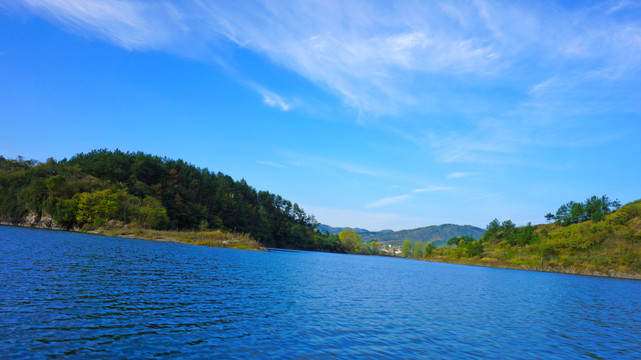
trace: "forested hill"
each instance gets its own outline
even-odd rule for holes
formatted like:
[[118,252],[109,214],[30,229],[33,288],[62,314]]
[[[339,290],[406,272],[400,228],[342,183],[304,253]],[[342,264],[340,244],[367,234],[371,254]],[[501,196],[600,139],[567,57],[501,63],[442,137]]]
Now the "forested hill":
[[[440,245],[444,243],[451,238],[465,235],[478,239],[484,234],[485,230],[474,226],[466,225],[443,224],[443,225],[428,226],[409,230],[403,230],[397,231],[389,230],[385,230],[374,232],[362,229],[351,229],[361,236],[365,242],[376,241],[380,243],[387,243],[393,245],[401,245],[405,239],[409,239],[413,241],[430,242]],[[337,228],[325,225],[320,225],[318,230],[325,231],[331,234],[337,234],[348,228]]]
[[199,168],[180,160],[174,160],[137,152],[94,150],[58,162],[51,158],[44,163],[22,159],[10,160],[0,156],[0,217],[22,218],[30,214],[49,215],[63,228],[94,228],[109,223],[131,224],[145,228],[164,229],[219,229],[247,233],[267,246],[304,249],[340,251],[340,242],[337,236],[326,236],[316,230],[318,225],[314,217],[306,214],[298,205],[266,191],[257,191],[243,180],[236,181],[227,175]]

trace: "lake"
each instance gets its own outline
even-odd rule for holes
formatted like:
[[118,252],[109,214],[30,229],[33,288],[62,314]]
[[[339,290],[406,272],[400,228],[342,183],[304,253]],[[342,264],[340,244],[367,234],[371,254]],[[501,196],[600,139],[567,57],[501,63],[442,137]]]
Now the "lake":
[[378,257],[291,251],[255,252],[63,232],[0,226],[0,358],[176,358],[360,359],[419,358],[458,359],[618,359],[641,358],[641,281],[487,268]]

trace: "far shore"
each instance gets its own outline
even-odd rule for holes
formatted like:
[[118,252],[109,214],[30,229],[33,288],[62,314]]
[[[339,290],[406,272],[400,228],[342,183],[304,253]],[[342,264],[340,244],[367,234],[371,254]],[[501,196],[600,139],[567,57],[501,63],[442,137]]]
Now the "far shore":
[[[182,243],[186,244],[236,249],[262,251],[268,251],[262,244],[252,239],[249,235],[225,232],[219,230],[191,231],[179,231],[155,230],[132,227],[117,227],[111,228],[107,227],[88,230],[76,229],[65,229],[37,224],[29,224],[11,219],[1,218],[0,225],[76,232],[115,237],[128,238],[156,241]],[[626,279],[641,280],[641,274],[620,271],[613,269],[597,269],[557,266],[549,264],[543,264],[542,266],[522,264],[501,261],[491,258],[464,258],[456,259],[434,256],[414,260],[473,266],[556,273]]]

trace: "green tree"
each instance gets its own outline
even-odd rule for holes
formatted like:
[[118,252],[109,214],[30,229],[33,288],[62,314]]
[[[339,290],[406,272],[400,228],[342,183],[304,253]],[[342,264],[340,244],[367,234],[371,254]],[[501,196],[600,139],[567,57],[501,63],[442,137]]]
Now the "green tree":
[[480,257],[484,250],[484,246],[483,245],[480,241],[475,240],[473,241],[465,244],[464,246],[464,250],[468,257]]
[[413,250],[412,241],[409,239],[405,239],[401,247],[401,253],[403,257],[408,258],[412,255]]
[[167,211],[162,205],[160,201],[148,195],[143,201],[143,205],[137,210],[136,220],[142,227],[156,229],[165,229],[170,220],[167,215]]
[[516,226],[512,221],[508,219],[502,223],[501,228],[502,231],[509,231],[515,228]]
[[[486,227],[486,231],[483,235],[482,237],[483,241],[492,241],[496,239],[497,235],[502,229],[501,224],[498,219],[494,218]],[[449,239],[447,244],[451,245],[453,244],[449,244]]]
[[604,214],[602,210],[600,209],[597,210],[591,214],[590,219],[594,222],[598,222],[604,219]]
[[374,241],[373,241],[369,243],[370,254],[376,255],[379,254],[380,250],[380,245],[378,242]]
[[420,258],[424,257],[424,253],[425,249],[424,245],[422,241],[418,240],[413,245],[413,252],[412,254],[414,258]]
[[524,246],[530,244],[534,242],[534,228],[531,223],[528,223],[527,226],[519,228],[515,235],[517,244],[520,246]]
[[42,213],[44,203],[48,195],[47,196],[48,191],[44,181],[41,179],[35,178],[37,179],[32,180],[28,186],[19,194],[19,199],[24,205],[27,209],[38,214]]
[[451,238],[447,241],[447,245],[453,246],[457,246],[466,244],[475,240],[472,236],[466,235],[462,235],[460,236],[456,236]]
[[85,192],[74,195],[73,198],[77,204],[75,215],[76,224],[90,224],[101,225],[105,220],[115,218],[119,205],[117,199],[117,195],[110,189],[89,193]]
[[[61,225],[68,228],[86,224],[97,224],[109,218],[127,223],[133,221],[155,227],[178,229],[197,229],[205,219],[210,228],[248,233],[268,246],[340,251],[339,237],[317,232],[318,224],[313,216],[305,214],[301,207],[276,195],[263,191],[256,191],[243,180],[235,181],[229,176],[193,166],[181,160],[172,160],[139,152],[133,153],[101,149],[85,153],[57,162],[50,158],[45,164],[20,158],[16,160],[0,159],[0,216],[13,217],[25,217],[30,210],[37,213],[48,212]],[[113,213],[113,204],[108,196],[100,196],[93,194],[110,188],[116,196],[117,212]],[[157,198],[161,205],[145,203],[147,197]]]
[[570,208],[569,221],[571,224],[580,222],[584,220],[585,209],[583,204],[574,202]]
[[431,242],[427,242],[425,245],[425,256],[430,256],[433,252],[435,248],[435,245]]
[[611,201],[606,195],[600,197],[592,196],[583,203],[579,203],[572,201],[569,202],[560,206],[556,213],[555,219],[560,225],[567,226],[573,224],[590,220],[596,222],[602,220],[606,214],[610,212],[613,209],[617,209],[621,206],[618,200]]
[[362,241],[362,237],[353,230],[351,229],[345,229],[339,233],[339,238],[341,242],[343,248],[346,252],[351,253],[357,253],[361,246]]

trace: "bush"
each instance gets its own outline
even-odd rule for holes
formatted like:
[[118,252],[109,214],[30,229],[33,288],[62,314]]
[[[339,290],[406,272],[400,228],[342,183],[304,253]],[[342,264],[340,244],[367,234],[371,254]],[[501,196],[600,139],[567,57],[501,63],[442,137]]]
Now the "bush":
[[629,251],[623,255],[620,260],[621,264],[627,267],[637,271],[641,270],[641,257],[637,252]]
[[610,218],[610,222],[615,225],[624,225],[629,219],[629,215],[627,211],[627,209],[622,209],[614,213]]
[[479,241],[474,241],[467,243],[464,245],[465,253],[470,257],[478,257],[483,254],[484,249],[483,244]]

